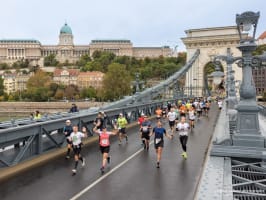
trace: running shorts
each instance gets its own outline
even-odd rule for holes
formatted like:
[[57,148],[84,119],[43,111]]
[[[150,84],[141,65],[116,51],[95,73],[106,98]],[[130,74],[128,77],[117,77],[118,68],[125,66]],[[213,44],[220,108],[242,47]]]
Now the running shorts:
[[102,154],[105,153],[109,153],[110,150],[110,146],[104,146],[106,147],[100,146],[100,150]]

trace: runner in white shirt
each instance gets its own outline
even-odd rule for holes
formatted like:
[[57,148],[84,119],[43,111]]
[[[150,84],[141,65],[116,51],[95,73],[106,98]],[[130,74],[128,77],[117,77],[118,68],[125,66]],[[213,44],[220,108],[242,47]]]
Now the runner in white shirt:
[[73,170],[72,171],[73,174],[71,175],[75,175],[77,171],[78,161],[80,160],[82,163],[82,167],[86,166],[85,165],[85,157],[84,159],[81,155],[81,149],[82,141],[81,139],[86,136],[84,133],[85,131],[86,133],[86,129],[84,127],[83,129],[83,133],[81,132],[78,131],[78,126],[74,125],[76,126],[73,126],[73,131],[70,135],[68,139],[72,142],[73,152],[74,152],[75,166]]
[[177,118],[176,111],[175,113],[173,108],[172,107],[169,113],[168,111],[167,117],[169,121],[169,125],[172,133],[171,136],[173,136],[174,130],[175,122]]
[[117,135],[118,131],[118,130],[115,126],[116,132],[112,132],[108,131],[107,130],[105,126],[103,126],[102,131],[98,130],[96,125],[93,130],[93,131],[99,135],[99,142],[100,150],[102,154],[102,165],[100,169],[102,174],[104,173],[104,170],[106,166],[106,163],[110,164],[110,158],[109,154],[110,148],[110,135]]
[[179,137],[180,141],[183,151],[184,152],[180,155],[182,155],[184,159],[187,159],[187,146],[186,146],[188,138],[188,131],[190,127],[188,123],[187,124],[186,119],[183,115],[181,118],[181,122],[177,124],[176,129],[179,133]]
[[195,111],[193,107],[190,107],[188,114],[191,128],[194,128],[195,127],[194,123],[195,119]]

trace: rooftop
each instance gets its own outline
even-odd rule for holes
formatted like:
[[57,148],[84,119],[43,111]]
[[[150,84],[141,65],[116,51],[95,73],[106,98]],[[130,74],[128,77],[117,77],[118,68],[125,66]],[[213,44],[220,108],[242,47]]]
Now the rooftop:
[[131,41],[130,40],[122,39],[95,39],[97,40],[93,40],[91,41],[92,45],[94,43],[131,43]]
[[71,34],[72,36],[72,28],[71,30],[70,26],[66,25],[68,24],[66,22],[64,25],[60,30],[60,34]]
[[264,31],[259,37],[258,39],[265,39],[266,37],[266,31]]
[[1,38],[0,43],[34,43],[39,44],[41,43],[37,40],[33,39],[2,39]]

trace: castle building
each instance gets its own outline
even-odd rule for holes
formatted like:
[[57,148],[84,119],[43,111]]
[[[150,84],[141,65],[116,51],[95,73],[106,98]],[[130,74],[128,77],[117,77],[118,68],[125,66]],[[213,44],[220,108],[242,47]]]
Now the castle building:
[[113,52],[118,56],[133,56],[137,58],[152,57],[157,57],[161,56],[167,57],[172,55],[172,52],[169,46],[157,47],[133,47],[131,40],[92,40],[90,44],[78,45],[74,45],[74,36],[70,27],[66,22],[60,30],[59,37],[59,41],[57,45],[42,45],[38,40],[32,39],[4,39],[0,40],[0,63],[7,63],[11,64],[19,60],[28,59],[33,66],[38,65],[42,67],[43,65],[44,57],[52,54],[56,55],[56,59],[60,62],[63,63],[67,61],[70,63],[74,63],[79,60],[82,55],[92,55],[94,51],[98,50],[103,51]]
[[79,74],[80,73],[78,69],[55,69],[55,70],[53,74],[53,81],[58,84],[67,85],[77,85],[77,78]]
[[104,74],[104,73],[97,71],[94,71],[90,72],[80,72],[77,78],[78,87],[81,88],[87,88],[92,87],[96,89],[98,89],[102,87],[103,80]]

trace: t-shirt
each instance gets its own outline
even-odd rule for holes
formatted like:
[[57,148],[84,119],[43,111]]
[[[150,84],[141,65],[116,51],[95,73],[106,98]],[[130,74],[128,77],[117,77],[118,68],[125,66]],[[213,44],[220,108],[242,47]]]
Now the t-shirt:
[[98,129],[102,130],[104,123],[104,119],[100,117],[97,117],[94,122],[96,123],[97,129]]
[[159,117],[162,115],[162,110],[160,109],[158,109],[155,111],[158,118]]
[[170,122],[171,121],[175,121],[177,117],[176,113],[174,112],[168,112],[167,116]]
[[151,126],[151,122],[149,121],[144,121],[141,125],[141,132],[142,132],[146,133],[150,131]]
[[155,127],[153,130],[154,135],[155,133],[154,140],[155,144],[157,144],[162,141],[163,141],[164,135],[166,132],[165,128],[161,127]]
[[186,108],[189,110],[191,106],[191,104],[190,103],[186,103]]
[[138,120],[138,124],[140,124],[141,125],[144,120],[144,117],[139,117]]
[[176,128],[179,132],[180,137],[181,136],[188,135],[188,131],[190,127],[188,123],[184,122],[186,123],[181,123],[181,122],[177,124]]
[[70,138],[72,142],[72,144],[76,146],[81,144],[81,138],[85,137],[85,134],[81,132],[75,132],[77,133],[73,132],[70,134]]
[[67,134],[64,135],[67,137],[71,136],[70,135],[73,131],[73,129],[71,125],[69,127],[68,125],[63,128],[63,132]]
[[98,132],[99,136],[99,142],[100,146],[105,147],[110,146],[110,142],[109,138],[111,134],[112,136],[112,132],[107,132],[109,131],[105,132],[100,131]]
[[120,118],[120,116],[117,120],[118,126],[118,128],[125,128],[127,124],[127,119],[126,121],[125,117]]
[[194,110],[190,110],[188,113],[189,117],[190,120],[194,120],[195,118],[195,114]]

